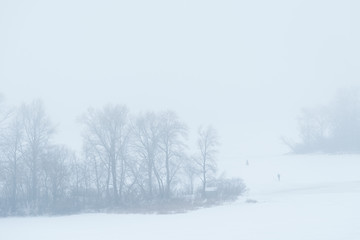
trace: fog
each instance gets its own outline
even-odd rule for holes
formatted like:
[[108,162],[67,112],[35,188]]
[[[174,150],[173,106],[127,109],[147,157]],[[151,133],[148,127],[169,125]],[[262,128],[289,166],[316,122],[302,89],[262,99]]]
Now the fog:
[[251,0],[161,0],[103,1],[87,0],[0,0],[0,240],[29,239],[149,239],[228,239],[277,240],[299,239],[359,240],[360,162],[360,2],[353,0]]
[[100,107],[107,103],[125,104],[135,113],[151,110],[173,110],[189,125],[194,133],[200,124],[212,124],[218,131],[220,136],[222,160],[235,160],[247,155],[281,154],[290,151],[279,139],[283,135],[297,137],[296,120],[301,108],[326,103],[331,99],[339,88],[359,86],[360,40],[358,25],[360,21],[358,1],[164,1],[38,1],[1,0],[0,5],[0,92],[4,95],[6,104],[14,105],[40,98],[45,102],[46,110],[57,127],[57,141],[76,149],[81,149],[81,129],[76,119],[91,106]]

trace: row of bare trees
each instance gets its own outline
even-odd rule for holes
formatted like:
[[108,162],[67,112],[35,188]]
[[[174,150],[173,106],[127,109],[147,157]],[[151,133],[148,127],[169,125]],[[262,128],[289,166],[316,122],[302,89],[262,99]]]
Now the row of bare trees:
[[9,209],[15,213],[19,206],[36,211],[41,204],[40,202],[44,200],[43,196],[47,195],[51,192],[55,199],[56,198],[58,187],[52,172],[58,173],[54,168],[53,162],[58,160],[56,155],[61,151],[60,147],[50,145],[49,141],[54,131],[45,113],[41,102],[36,101],[29,105],[25,104],[18,109],[12,111],[8,111],[2,119],[2,123],[0,139],[0,163],[1,197],[2,209]]
[[104,196],[114,204],[122,204],[141,200],[145,201],[155,199],[168,199],[179,194],[193,194],[196,175],[202,183],[202,192],[205,193],[207,182],[209,178],[213,177],[216,170],[215,154],[218,146],[217,133],[213,128],[199,129],[198,150],[198,156],[188,154],[189,150],[186,144],[188,133],[188,128],[178,117],[174,112],[168,111],[157,113],[150,112],[141,114],[135,117],[130,117],[128,109],[124,106],[116,105],[108,105],[101,109],[91,109],[83,116],[82,121],[85,127],[84,132],[84,145],[87,162],[91,162],[95,178],[96,188],[99,195]]
[[97,209],[109,207],[121,207],[125,208],[155,204],[172,201],[174,199],[184,199],[197,193],[202,199],[206,193],[207,185],[213,182],[216,170],[216,155],[218,144],[217,132],[211,127],[199,128],[197,146],[192,148],[187,145],[188,129],[175,113],[170,111],[156,113],[150,112],[131,117],[127,107],[119,105],[107,105],[100,109],[89,109],[81,118],[83,129],[83,152],[76,154],[64,146],[53,144],[54,128],[45,112],[41,101],[35,101],[30,104],[25,104],[18,108],[10,111],[0,108],[0,215],[19,214],[31,214],[72,212],[87,209]]

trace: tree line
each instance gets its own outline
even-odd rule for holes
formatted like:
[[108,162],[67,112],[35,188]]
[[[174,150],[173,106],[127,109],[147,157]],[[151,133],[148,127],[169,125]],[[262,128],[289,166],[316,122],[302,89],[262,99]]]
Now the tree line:
[[[203,204],[212,198],[218,200],[233,199],[244,191],[244,186],[240,179],[215,179],[217,169],[216,156],[219,144],[217,131],[211,127],[199,127],[196,150],[192,154],[187,144],[188,128],[173,111],[142,113],[136,116],[131,116],[127,107],[122,105],[107,105],[99,109],[91,108],[81,116],[83,147],[82,153],[76,153],[65,146],[53,144],[55,129],[44,109],[43,103],[38,100],[11,110],[1,109],[0,130],[0,215],[59,213],[66,213],[104,209],[117,209],[126,210],[158,208],[160,206],[168,206],[172,208],[197,204]],[[210,185],[212,190],[208,191]]]
[[293,153],[312,153],[316,152],[331,153],[360,153],[360,93],[359,89],[353,88],[351,89],[342,89],[338,91],[334,99],[325,105],[316,107],[303,109],[298,119],[299,139],[298,141],[291,141],[287,139],[283,139],[286,145],[288,145]]

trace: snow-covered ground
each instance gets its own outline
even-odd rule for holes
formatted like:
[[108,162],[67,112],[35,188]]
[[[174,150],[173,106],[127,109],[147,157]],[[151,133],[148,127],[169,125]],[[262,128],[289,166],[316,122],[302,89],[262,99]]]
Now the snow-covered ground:
[[[320,155],[310,156],[288,156],[245,158],[232,163],[224,162],[219,165],[226,170],[229,176],[239,176],[243,178],[250,190],[247,194],[234,203],[212,208],[204,209],[182,214],[166,215],[146,215],[128,214],[124,215],[110,214],[86,214],[71,216],[47,217],[7,218],[0,219],[0,240],[55,240],[104,239],[108,240],[129,239],[155,239],[159,240],[192,239],[277,240],[340,240],[360,240],[360,156],[338,155],[332,156]],[[256,203],[249,203],[248,199],[256,200]],[[281,181],[276,178],[280,173]],[[245,165],[248,159],[249,165]]]

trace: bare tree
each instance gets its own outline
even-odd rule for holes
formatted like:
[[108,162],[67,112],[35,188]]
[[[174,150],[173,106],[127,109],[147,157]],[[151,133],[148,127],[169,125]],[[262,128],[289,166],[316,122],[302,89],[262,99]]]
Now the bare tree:
[[199,170],[199,166],[195,160],[194,162],[194,159],[190,157],[186,157],[185,159],[185,163],[183,165],[182,170],[185,177],[187,178],[188,182],[188,189],[186,189],[186,192],[191,195],[194,194],[195,179],[199,176],[200,171]]
[[42,167],[44,174],[44,181],[43,183],[46,190],[46,195],[50,194],[50,198],[48,202],[52,204],[50,206],[53,211],[58,211],[59,206],[59,201],[66,197],[69,184],[70,164],[71,152],[66,147],[62,146],[52,146],[48,148],[46,156],[42,162]]
[[196,160],[200,169],[200,178],[202,182],[202,190],[204,197],[205,195],[206,189],[209,178],[211,178],[217,169],[216,158],[217,148],[219,144],[218,140],[218,136],[216,130],[211,127],[204,128],[200,127],[198,133],[198,147],[199,155]]
[[171,191],[171,183],[179,169],[180,169],[181,161],[183,158],[183,154],[185,146],[184,139],[187,135],[187,128],[185,124],[180,121],[177,115],[174,112],[168,111],[161,114],[160,129],[160,136],[159,147],[163,153],[164,157],[166,178],[166,184],[165,195],[167,198],[170,197]]
[[3,154],[5,165],[6,175],[7,181],[9,185],[11,210],[13,213],[16,212],[18,203],[18,191],[21,178],[21,174],[20,174],[23,157],[24,131],[23,133],[22,122],[20,116],[17,111],[6,129],[5,133],[1,137],[1,151]]
[[[102,158],[107,160],[108,166],[108,182],[112,178],[113,197],[114,203],[118,203],[119,197],[122,193],[123,182],[125,167],[125,155],[127,150],[127,146],[129,134],[129,129],[127,123],[128,109],[124,106],[116,105],[114,106],[108,105],[100,110],[96,110],[90,109],[83,119],[87,129],[84,136],[86,142],[95,149]],[[120,164],[120,181],[118,182],[118,164]],[[107,184],[107,188],[109,188],[109,184]],[[117,186],[120,182],[120,187]]]
[[155,161],[158,155],[159,151],[159,137],[160,133],[159,129],[159,119],[155,113],[147,113],[138,117],[133,125],[134,142],[133,145],[135,154],[144,162],[145,171],[147,172],[147,179],[148,197],[151,198],[153,197],[153,173],[155,174],[158,182],[159,190],[160,192],[163,185],[159,176],[158,175],[158,171],[155,167]]
[[[96,204],[99,205],[103,198],[105,191],[108,198],[109,175],[109,166],[108,161],[103,158],[107,156],[105,156],[90,144],[85,144],[84,149],[84,155],[86,165],[81,167],[88,169],[90,174],[89,179],[90,182],[86,181],[84,182],[86,183],[83,187],[86,191],[93,186],[96,190]],[[88,178],[85,173],[83,168],[81,173],[83,181]]]
[[54,129],[45,113],[43,105],[41,101],[37,100],[28,105],[24,104],[21,109],[23,121],[25,143],[24,141],[24,149],[25,159],[29,172],[30,183],[29,184],[29,199],[35,210],[38,204],[39,191],[38,178],[40,174],[41,162],[43,158],[50,139],[54,131]]
[[[85,195],[83,191],[84,188],[83,179],[82,169],[85,164],[81,161],[79,159],[76,155],[75,153],[74,153],[70,156],[68,165],[69,173],[69,178],[70,198],[72,202],[73,207],[76,209],[80,209],[84,202]],[[91,174],[93,173],[88,173]]]

